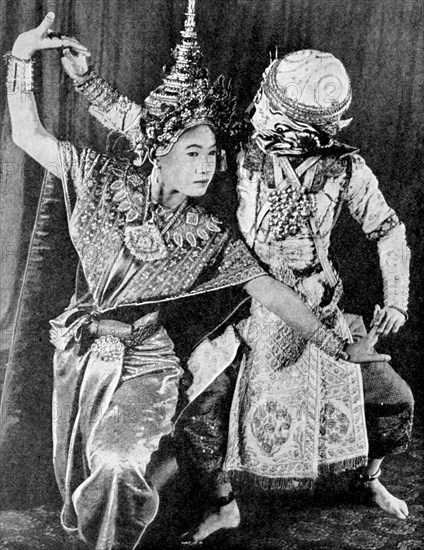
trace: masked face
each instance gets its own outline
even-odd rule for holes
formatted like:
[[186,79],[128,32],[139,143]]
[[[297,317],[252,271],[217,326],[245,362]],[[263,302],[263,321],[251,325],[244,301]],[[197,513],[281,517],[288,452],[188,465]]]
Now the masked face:
[[276,125],[280,122],[279,117],[282,113],[272,113],[271,110],[268,99],[261,86],[254,100],[255,112],[251,120],[252,124],[258,132],[270,131],[274,130]]
[[161,173],[161,178],[165,193],[178,193],[192,197],[198,197],[204,195],[215,173],[217,152],[215,134],[208,125],[200,125],[184,132],[168,153],[158,157],[158,163]]

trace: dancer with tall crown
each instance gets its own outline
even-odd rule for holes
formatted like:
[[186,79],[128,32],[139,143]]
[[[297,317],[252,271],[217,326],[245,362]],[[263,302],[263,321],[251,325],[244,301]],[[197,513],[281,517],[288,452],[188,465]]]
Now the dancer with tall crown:
[[[370,350],[376,339],[376,330],[356,344],[330,330],[326,329],[299,297],[287,286],[273,279],[261,268],[240,239],[192,199],[206,193],[217,164],[217,146],[230,142],[235,137],[234,99],[222,78],[212,84],[200,65],[200,54],[194,30],[194,2],[190,1],[182,44],[176,48],[176,63],[162,85],[150,94],[143,107],[131,105],[91,72],[80,83],[100,112],[109,113],[114,109],[139,129],[133,135],[139,163],[145,156],[154,165],[148,177],[134,164],[59,140],[47,132],[40,121],[33,93],[32,55],[39,50],[66,47],[87,56],[87,49],[76,41],[51,32],[55,14],[49,13],[38,27],[19,35],[8,58],[7,92],[14,142],[45,167],[57,170],[63,184],[70,237],[78,255],[83,274],[66,311],[51,322],[51,340],[55,347],[53,401],[60,413],[53,423],[54,467],[63,502],[61,520],[63,527],[97,550],[131,549],[137,546],[145,530],[157,514],[159,498],[154,475],[147,474],[147,467],[163,436],[172,431],[182,370],[170,338],[159,321],[159,303],[238,285],[296,329],[305,338],[324,346],[329,354],[355,362],[386,359]],[[192,369],[193,381],[185,396],[189,401],[196,397],[216,374],[207,370],[203,368]],[[365,436],[355,451],[358,461],[366,455]],[[226,334],[229,347],[238,347],[231,327]],[[358,430],[366,431],[359,413]],[[231,363],[232,348],[224,359]]]

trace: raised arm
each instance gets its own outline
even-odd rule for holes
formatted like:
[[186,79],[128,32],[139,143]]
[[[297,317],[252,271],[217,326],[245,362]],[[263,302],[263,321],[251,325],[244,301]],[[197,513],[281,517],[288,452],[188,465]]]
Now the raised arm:
[[54,21],[54,13],[50,11],[39,26],[18,36],[8,57],[7,93],[12,126],[12,137],[14,142],[43,166],[57,176],[61,177],[58,143],[57,139],[46,130],[40,121],[33,92],[32,62],[31,58],[34,53],[39,50],[58,48],[65,46],[81,48],[73,39],[62,40],[54,36],[50,37],[50,29]]
[[250,295],[264,306],[282,319],[306,339],[314,343],[331,355],[355,363],[364,363],[376,361],[390,361],[390,356],[376,353],[372,349],[378,338],[377,328],[373,328],[367,336],[354,343],[349,343],[324,326],[297,294],[291,288],[269,276],[264,275],[248,282],[244,288]]
[[140,119],[144,118],[145,112],[141,105],[137,104],[118,92],[115,88],[98,75],[88,64],[87,57],[77,52],[73,49],[64,49],[64,57],[62,57],[62,63],[65,70],[72,79],[76,90],[84,95],[90,103],[89,112],[107,128],[125,135],[131,142],[137,154],[137,146],[142,140],[140,124]]

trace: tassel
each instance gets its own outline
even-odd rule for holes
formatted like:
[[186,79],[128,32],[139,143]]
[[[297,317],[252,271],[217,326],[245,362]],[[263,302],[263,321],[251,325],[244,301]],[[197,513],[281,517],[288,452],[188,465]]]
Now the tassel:
[[[279,477],[273,478],[245,471],[237,470],[226,471],[230,479],[242,484],[247,485],[253,485],[267,491],[292,491],[313,492],[317,478],[285,478]],[[321,475],[338,475],[348,470],[354,470],[367,465],[368,460],[366,456],[352,458],[330,464],[322,464],[318,466],[319,473],[317,477]]]
[[309,478],[280,478],[282,477],[272,478],[263,476],[244,471],[229,471],[228,474],[231,479],[243,485],[251,486],[252,484],[266,491],[301,491],[312,492],[315,484],[315,479]]

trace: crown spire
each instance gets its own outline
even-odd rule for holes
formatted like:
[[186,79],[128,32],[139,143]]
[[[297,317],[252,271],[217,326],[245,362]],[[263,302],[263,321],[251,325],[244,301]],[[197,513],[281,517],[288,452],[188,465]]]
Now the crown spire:
[[159,116],[163,110],[163,105],[168,106],[177,103],[180,91],[190,86],[195,78],[201,78],[201,72],[202,54],[197,39],[197,34],[195,26],[195,0],[188,0],[188,5],[185,14],[185,19],[184,28],[181,32],[182,39],[181,43],[176,46],[172,54],[175,62],[168,74],[164,77],[164,82],[146,98],[145,104],[150,113]]
[[181,33],[184,38],[184,33],[189,33],[193,34],[195,38],[197,38],[197,34],[195,30],[195,0],[188,0],[188,4],[186,14],[185,12],[186,18],[184,28],[184,29]]
[[229,84],[221,75],[212,85],[207,71],[202,65],[202,54],[197,39],[195,16],[195,0],[188,0],[185,16],[184,26],[181,35],[182,39],[173,52],[174,63],[171,68],[165,75],[162,84],[152,91],[145,101],[146,110],[143,116],[143,129],[138,138],[134,140],[133,146],[139,157],[137,164],[144,162],[147,154],[152,163],[155,156],[165,155],[186,129],[199,125],[206,124],[219,134],[222,143],[239,142],[241,124],[236,119],[236,99]]

